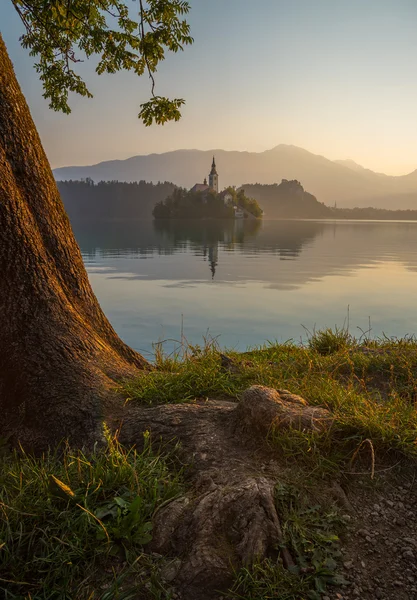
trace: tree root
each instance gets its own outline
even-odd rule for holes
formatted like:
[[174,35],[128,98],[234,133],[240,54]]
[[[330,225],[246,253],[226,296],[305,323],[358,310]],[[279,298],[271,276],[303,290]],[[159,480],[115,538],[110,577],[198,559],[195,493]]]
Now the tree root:
[[175,580],[184,597],[198,600],[215,598],[215,592],[228,586],[231,582],[232,569],[245,565],[249,566],[256,560],[280,551],[284,565],[288,567],[294,564],[289,552],[283,545],[283,537],[274,501],[274,484],[262,477],[257,478],[249,477],[240,483],[230,486],[217,486],[213,481],[209,489],[195,498],[183,497],[172,502],[156,514],[154,521],[155,536],[151,548],[157,552],[181,558]]
[[154,516],[154,536],[151,546],[153,551],[176,558],[168,578],[185,599],[212,600],[218,597],[216,590],[225,590],[230,585],[233,570],[268,556],[280,556],[286,568],[294,564],[289,551],[285,547],[274,498],[274,490],[280,471],[278,463],[267,475],[259,475],[274,454],[265,442],[271,427],[323,431],[332,425],[331,414],[324,408],[312,407],[302,398],[284,390],[275,390],[261,386],[253,386],[244,392],[239,403],[212,400],[190,404],[167,405],[139,408],[130,406],[124,416],[120,432],[120,441],[124,444],[131,444],[141,439],[143,431],[148,430],[154,440],[161,439],[165,442],[179,439],[190,490],[186,495],[162,507]]

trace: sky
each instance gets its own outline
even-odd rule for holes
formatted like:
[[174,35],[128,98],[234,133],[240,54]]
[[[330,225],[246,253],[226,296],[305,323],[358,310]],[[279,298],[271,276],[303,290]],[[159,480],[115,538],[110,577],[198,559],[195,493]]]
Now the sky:
[[147,128],[137,119],[141,103],[149,99],[150,88],[147,76],[140,78],[131,73],[96,76],[94,60],[82,63],[79,69],[94,95],[92,100],[71,95],[72,114],[68,116],[51,111],[42,96],[42,87],[27,51],[21,48],[18,40],[23,28],[10,0],[0,0],[0,29],[52,166],[84,165],[142,154],[158,153],[184,148],[239,150],[261,152],[280,144],[292,144],[332,159],[352,159],[370,169],[395,175],[408,173],[417,168],[417,0],[224,0],[190,0],[192,10],[188,17],[195,42],[182,53],[170,55],[157,71],[157,94],[184,98],[186,102],[181,122]]

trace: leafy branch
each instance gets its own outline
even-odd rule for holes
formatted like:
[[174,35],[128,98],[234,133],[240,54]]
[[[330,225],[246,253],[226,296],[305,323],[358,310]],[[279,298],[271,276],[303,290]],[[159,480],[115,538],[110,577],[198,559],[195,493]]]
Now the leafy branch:
[[19,38],[24,48],[28,48],[30,55],[38,58],[35,67],[43,84],[45,98],[49,100],[49,108],[66,113],[72,112],[68,102],[70,91],[86,97],[93,97],[83,78],[73,69],[76,64],[94,55],[99,57],[96,72],[100,75],[104,73],[115,73],[122,70],[132,71],[140,77],[146,71],[151,81],[151,99],[141,105],[139,117],[146,126],[179,120],[181,116],[180,108],[185,103],[183,99],[171,99],[155,94],[155,73],[160,62],[165,59],[166,51],[175,53],[193,43],[189,25],[182,17],[190,11],[189,2],[184,0],[139,0],[138,18],[133,18],[124,0],[11,0],[25,28],[25,33]]

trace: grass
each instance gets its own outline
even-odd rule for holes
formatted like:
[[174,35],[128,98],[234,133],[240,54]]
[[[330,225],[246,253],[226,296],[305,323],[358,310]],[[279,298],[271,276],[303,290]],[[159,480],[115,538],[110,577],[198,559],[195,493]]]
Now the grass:
[[323,355],[329,355],[346,349],[353,346],[355,344],[355,340],[346,328],[341,328],[335,327],[335,329],[327,328],[323,330],[316,331],[311,335],[309,337],[308,344],[311,349]]
[[240,354],[232,351],[226,353],[232,363],[222,361],[220,352],[214,345],[189,349],[185,360],[158,356],[155,372],[130,384],[125,390],[132,402],[148,404],[189,402],[197,398],[227,398],[238,401],[240,395],[249,385],[258,384],[289,390],[304,397],[310,404],[325,406],[334,414],[334,424],[330,431],[323,433],[293,430],[270,430],[269,444],[281,457],[284,468],[281,475],[285,484],[276,485],[276,502],[285,542],[297,564],[288,572],[279,558],[268,558],[238,571],[226,597],[236,600],[319,600],[329,587],[346,583],[338,573],[340,557],[339,536],[344,527],[339,508],[316,500],[311,492],[317,491],[323,478],[340,477],[348,473],[367,473],[372,477],[378,465],[414,464],[417,456],[417,422],[416,403],[417,341],[410,339],[372,341],[366,338],[361,344],[343,330],[315,332],[304,347],[290,343],[269,345]]
[[[181,490],[181,478],[172,467],[172,455],[155,454],[146,439],[145,448],[142,453],[125,450],[107,434],[107,448],[88,455],[65,448],[62,456],[48,454],[37,460],[25,454],[4,453],[0,468],[0,595],[7,600],[116,600],[168,598],[157,575],[159,559],[146,553],[146,544],[152,537],[152,515],[158,506],[176,496]],[[129,584],[134,579],[134,590]]]
[[[344,525],[334,508],[313,496],[323,479],[354,472],[371,474],[383,464],[414,464],[417,456],[417,377],[417,343],[415,339],[355,341],[343,329],[313,333],[305,347],[293,344],[271,344],[243,353],[225,352],[231,361],[225,361],[216,345],[186,347],[185,356],[166,357],[158,351],[154,371],[126,384],[120,389],[129,402],[145,405],[192,402],[197,399],[218,398],[238,401],[240,395],[249,385],[258,384],[289,390],[304,397],[310,404],[326,406],[334,416],[334,426],[326,433],[291,430],[271,430],[267,441],[282,461],[282,483],[276,487],[276,502],[286,543],[296,561],[296,567],[290,572],[284,569],[280,560],[272,557],[237,572],[228,596],[235,599],[316,600],[327,586],[337,583],[338,535]],[[140,453],[123,449],[107,432],[107,447],[88,455],[65,448],[60,456],[50,453],[37,460],[22,453],[3,452],[0,468],[0,595],[9,600],[132,600],[169,599],[172,593],[164,587],[159,574],[165,559],[148,553],[146,544],[152,537],[151,521],[155,509],[181,492],[182,484],[175,454],[154,451],[145,435],[145,450]]]
[[[125,385],[123,391],[130,401],[148,405],[156,404],[189,402],[199,398],[218,398],[236,400],[248,386],[255,384],[287,389],[304,397],[310,404],[324,406],[333,413],[335,421],[331,434],[320,435],[301,432],[272,432],[271,442],[290,459],[304,460],[311,465],[327,461],[329,469],[340,469],[342,464],[351,459],[358,446],[366,439],[370,440],[378,458],[393,456],[413,458],[417,457],[417,417],[415,407],[417,396],[417,342],[413,339],[369,341],[360,344],[340,331],[335,331],[335,340],[330,343],[331,331],[327,329],[323,334],[315,333],[316,339],[304,347],[289,343],[283,345],[273,344],[240,354],[232,351],[226,354],[233,362],[233,368],[223,367],[219,350],[213,344],[205,348],[192,347],[185,360],[158,356],[155,371]],[[358,458],[368,452],[365,447]]]
[[317,503],[315,498],[299,488],[279,483],[275,491],[275,499],[282,526],[285,546],[290,550],[296,564],[288,570],[284,568],[281,560],[266,559],[250,567],[243,568],[236,574],[234,583],[227,596],[236,600],[260,600],[264,599],[285,600],[320,600],[323,594],[332,586],[338,586],[347,582],[337,573],[338,561],[341,556],[339,534],[343,531],[345,523],[334,506]]

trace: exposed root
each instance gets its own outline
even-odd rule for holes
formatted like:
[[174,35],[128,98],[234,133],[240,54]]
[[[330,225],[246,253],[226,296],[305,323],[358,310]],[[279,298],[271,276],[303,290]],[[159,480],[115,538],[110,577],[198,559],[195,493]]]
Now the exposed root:
[[331,426],[332,420],[330,412],[324,408],[311,406],[301,397],[286,390],[277,390],[255,384],[244,392],[236,412],[237,422],[247,430],[255,432],[259,435],[266,436],[271,427],[280,428],[295,428],[301,430],[325,431]]
[[212,598],[215,591],[221,589],[230,584],[232,568],[251,564],[256,560],[277,552],[280,547],[284,564],[287,568],[293,564],[289,551],[283,547],[283,538],[273,496],[274,484],[266,479],[249,477],[240,483],[232,486],[217,486],[194,499],[185,497],[176,500],[157,513],[154,523],[156,534],[152,543],[153,550],[165,554],[182,557],[175,581],[187,598],[204,599]]
[[321,431],[332,426],[331,414],[323,408],[309,406],[304,399],[285,390],[275,390],[261,386],[253,386],[245,391],[240,402],[201,401],[190,404],[143,407],[128,406],[121,428],[120,441],[125,444],[131,444],[142,438],[143,431],[150,431],[153,439],[168,442],[175,439],[180,441],[183,462],[188,465],[186,472],[191,489],[187,495],[172,501],[155,513],[153,551],[177,558],[169,567],[169,580],[188,600],[212,600],[218,597],[216,590],[225,590],[230,583],[233,570],[268,556],[280,554],[284,565],[288,568],[294,563],[285,546],[274,499],[274,489],[279,476],[279,465],[275,466],[267,475],[260,476],[262,469],[271,458],[271,452],[266,443],[266,437],[271,427],[291,427]]

